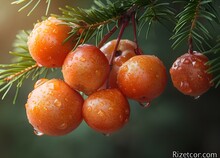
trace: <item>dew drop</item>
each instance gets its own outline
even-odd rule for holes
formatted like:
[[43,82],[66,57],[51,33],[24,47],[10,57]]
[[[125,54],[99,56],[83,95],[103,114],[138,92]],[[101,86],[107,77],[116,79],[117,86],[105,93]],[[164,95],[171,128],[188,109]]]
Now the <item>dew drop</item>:
[[107,137],[111,135],[110,133],[103,133],[104,136],[108,136]]
[[38,136],[41,136],[45,134],[36,129],[34,129],[34,134]]
[[53,89],[52,90],[54,89],[54,84],[53,83],[49,83],[48,85],[49,89]]
[[90,106],[86,109],[90,112],[92,111],[92,108]]
[[183,87],[183,82],[181,80],[180,87]]
[[128,122],[128,118],[126,118],[124,122],[127,123]]
[[123,120],[123,116],[121,115],[119,115],[119,118],[122,123]]
[[38,63],[37,62],[38,67],[43,67],[43,65],[42,65]]
[[141,102],[139,103],[143,108],[147,108],[150,107],[150,102],[142,103]]
[[114,109],[111,107],[108,108],[109,111],[113,111]]
[[196,61],[193,61],[192,64],[194,67],[196,65]]
[[35,83],[34,88],[35,89],[47,81],[49,80],[47,79],[44,78],[40,79]]
[[178,70],[182,70],[182,67],[179,66],[177,69]]
[[66,123],[62,123],[58,128],[62,130],[66,129],[67,128],[67,124]]
[[179,66],[177,65],[179,64],[173,64],[172,69],[176,70]]
[[99,70],[96,70],[95,73],[97,76],[101,76],[99,75],[101,74]]
[[29,93],[28,97],[29,99],[32,95],[32,91],[31,93]]
[[54,100],[54,105],[58,107],[61,107],[62,103],[57,99]]
[[83,62],[87,60],[83,57],[79,57],[81,58],[79,60]]
[[187,59],[185,59],[183,63],[188,64],[191,62]]
[[128,67],[127,64],[124,68],[124,71],[128,71]]
[[126,116],[127,115],[129,114],[129,110],[127,108],[125,111]]
[[198,74],[197,77],[201,79],[202,79],[202,76]]
[[132,92],[135,93],[136,93],[136,89],[132,89]]
[[200,98],[200,96],[195,96],[194,99],[196,100]]
[[103,115],[104,117],[104,115],[103,111],[99,110],[101,111],[98,111],[98,115],[102,117]]

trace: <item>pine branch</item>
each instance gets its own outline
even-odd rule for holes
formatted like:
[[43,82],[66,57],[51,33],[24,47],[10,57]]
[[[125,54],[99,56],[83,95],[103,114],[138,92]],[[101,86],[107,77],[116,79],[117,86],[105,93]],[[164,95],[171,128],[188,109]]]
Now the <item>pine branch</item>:
[[211,22],[210,23],[216,22],[218,23],[217,13],[215,9],[212,5],[212,0],[194,0],[190,1],[176,1],[186,4],[183,11],[182,11],[175,17],[179,19],[174,29],[174,35],[170,38],[175,41],[173,43],[172,48],[176,48],[181,44],[187,40],[188,41],[189,51],[192,52],[193,50],[193,43],[200,51],[204,51],[206,49],[203,47],[208,46],[210,49],[210,45],[207,41],[211,39],[212,39],[212,37],[210,33],[208,25],[204,24],[207,22]]
[[[17,0],[11,3],[12,4],[24,4],[23,7],[22,7],[18,10],[19,12],[25,9],[33,4],[33,6],[31,10],[29,11],[28,16],[36,9],[42,0],[36,0],[38,1],[32,0]],[[46,13],[45,12],[46,16],[48,14],[50,5],[52,0],[46,0],[45,4],[46,3],[47,4]],[[33,3],[36,2],[35,4]]]
[[31,76],[33,80],[38,78],[42,75],[47,73],[48,69],[43,67],[39,67],[29,54],[27,44],[27,36],[28,38],[30,32],[28,31],[22,31],[18,33],[17,38],[14,44],[14,51],[10,52],[10,54],[14,56],[14,62],[10,64],[0,64],[0,93],[3,92],[2,98],[3,100],[13,85],[16,85],[16,92],[14,98],[13,103],[15,103],[19,90],[25,80],[27,79]]
[[154,22],[158,22],[165,26],[166,26],[164,22],[163,21],[175,22],[175,16],[174,9],[171,8],[169,3],[160,2],[156,1],[151,1],[151,3],[150,3],[144,7],[144,13],[141,12],[139,13],[143,15],[138,19],[139,23],[139,32],[138,34],[140,35],[145,25],[147,25],[146,33],[146,37],[147,39],[151,27]]
[[[150,26],[153,21],[157,21],[164,25],[163,20],[174,21],[174,15],[173,8],[169,7],[169,3],[164,3],[156,1],[149,0],[145,1],[139,0],[117,0],[113,2],[106,0],[106,3],[104,3],[100,0],[95,0],[95,5],[89,9],[77,8],[69,7],[71,6],[66,6],[66,8],[61,8],[62,14],[61,16],[57,15],[56,16],[65,22],[72,27],[69,39],[72,35],[73,36],[79,32],[81,32],[81,36],[78,39],[78,43],[84,43],[92,38],[96,38],[96,45],[98,45],[101,40],[106,34],[106,33],[110,32],[115,29],[115,26],[119,27],[122,24],[123,18],[131,18],[132,12],[135,12],[136,19],[141,22],[138,24],[139,35],[145,25],[149,24],[147,34],[148,34]],[[140,13],[142,16],[138,17]]]
[[212,82],[216,84],[215,85],[216,89],[219,85],[220,87],[220,37],[218,37],[217,41],[215,46],[210,49],[210,50],[205,52],[206,54],[210,54],[215,57],[212,58],[214,59],[212,59],[206,64],[210,65],[210,67],[208,71],[208,73],[210,73],[214,74],[215,77],[214,78],[212,81],[214,81]]

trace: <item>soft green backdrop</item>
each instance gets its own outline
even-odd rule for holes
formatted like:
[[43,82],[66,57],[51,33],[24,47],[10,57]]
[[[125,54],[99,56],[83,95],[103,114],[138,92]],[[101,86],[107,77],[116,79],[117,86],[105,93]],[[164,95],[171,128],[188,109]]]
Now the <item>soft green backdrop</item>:
[[[38,136],[34,135],[33,130],[27,120],[24,105],[27,99],[27,95],[32,89],[33,84],[30,80],[24,84],[19,95],[16,105],[11,104],[14,92],[13,89],[4,101],[0,101],[0,158],[88,158],[134,158],[172,158],[172,151],[187,152],[216,152],[220,157],[220,94],[219,89],[212,89],[197,100],[181,94],[173,87],[169,77],[169,83],[164,93],[158,98],[153,101],[150,108],[146,109],[141,108],[137,103],[131,101],[131,118],[129,123],[120,131],[108,137],[93,131],[83,122],[75,131],[65,136],[60,137]],[[1,0],[0,5],[0,63],[6,63],[10,62],[9,50],[17,32],[21,29],[32,29],[35,22],[44,14],[45,6],[41,5],[31,16],[27,17],[27,10],[21,13],[17,12],[19,6],[15,5],[10,5],[11,0]],[[140,36],[139,41],[141,47],[146,54],[154,54],[161,58],[166,66],[168,71],[173,62],[177,57],[186,52],[185,48],[173,51],[170,47],[172,41],[168,41],[171,33],[159,25],[153,27],[149,40],[145,40],[144,36]],[[89,7],[93,0],[73,0],[69,1],[66,0],[58,2],[54,1],[52,6],[50,12],[59,14],[58,7],[68,3],[72,5]],[[133,37],[128,30],[123,37],[131,39]],[[215,34],[220,34],[220,30]]]

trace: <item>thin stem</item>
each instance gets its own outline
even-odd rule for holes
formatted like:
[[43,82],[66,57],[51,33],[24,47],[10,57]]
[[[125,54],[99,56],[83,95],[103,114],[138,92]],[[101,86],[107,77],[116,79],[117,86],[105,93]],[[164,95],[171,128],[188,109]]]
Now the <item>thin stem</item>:
[[134,36],[134,42],[136,43],[136,47],[135,52],[137,55],[141,55],[143,53],[140,52],[137,38],[137,30],[135,18],[135,12],[133,12],[131,18],[132,16],[132,21]]
[[192,22],[189,35],[188,40],[188,44],[189,48],[188,52],[189,54],[193,54],[193,45],[192,32],[193,30],[196,26],[196,22],[198,18],[200,4],[201,2],[201,0],[199,0],[198,2],[198,6],[197,4],[195,12],[193,19],[192,18]]
[[103,37],[103,38],[100,43],[99,42],[98,48],[101,48],[106,42],[115,32],[118,28],[116,25]]
[[189,54],[193,54],[193,43],[192,36],[189,36],[188,41],[188,45],[189,49],[188,47],[188,52]]
[[130,20],[130,18],[126,16],[127,17],[122,18],[122,26],[121,26],[119,34],[117,40],[114,50],[109,61],[110,66],[112,67],[114,58],[119,44],[125,29],[128,25]]

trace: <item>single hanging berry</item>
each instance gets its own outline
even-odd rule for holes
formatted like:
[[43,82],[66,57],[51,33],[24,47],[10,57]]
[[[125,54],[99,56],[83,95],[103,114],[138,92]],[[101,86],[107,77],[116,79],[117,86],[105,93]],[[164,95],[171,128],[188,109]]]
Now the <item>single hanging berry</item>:
[[71,30],[71,27],[70,27],[66,25],[60,20],[59,20],[54,17],[49,17],[49,18],[43,21],[36,24],[33,29],[28,38],[28,43],[27,41],[29,51],[32,57],[37,63],[38,65],[46,67],[61,67],[66,56],[74,47],[76,42],[76,38],[80,35],[76,35],[68,40],[69,41],[65,41],[68,37]]
[[[141,50],[137,50],[137,44],[132,41],[125,39],[121,39],[123,40],[120,40],[116,53],[114,58],[112,67],[111,71],[109,75],[109,83],[108,83],[109,88],[116,88],[118,87],[117,82],[117,77],[118,71],[121,65],[125,62],[132,57],[136,55],[136,52],[134,51],[138,51],[142,52]],[[117,41],[117,39],[110,41],[107,43],[102,47],[101,46],[101,51],[104,53],[108,60],[110,60],[111,56],[114,51]],[[106,82],[104,86],[103,84],[103,89],[105,89],[107,84]]]
[[122,65],[119,70],[117,78],[118,85],[121,91],[128,97],[143,103],[145,102],[149,102],[160,95],[164,90],[167,84],[167,78],[166,69],[161,60],[155,56],[153,55],[138,55],[131,58]]
[[83,105],[83,115],[84,119],[89,126],[93,129],[104,134],[109,134],[114,132],[120,129],[128,122],[130,114],[130,109],[129,104],[127,100],[121,92],[117,89],[104,89],[106,90],[101,90],[94,93],[88,97],[85,101]]
[[82,120],[82,113],[83,99],[80,94],[69,87],[64,81],[56,79],[46,80],[47,79],[42,79],[35,83],[35,89],[30,93],[28,97],[27,104],[25,105],[26,109],[27,119],[28,117],[29,122],[33,127],[36,134],[38,135],[47,134],[45,135],[57,136],[64,135],[69,133],[79,126]]
[[110,67],[107,59],[104,54],[100,51],[100,49],[95,46],[86,44],[77,47],[77,49],[70,53],[69,53],[64,62],[62,69],[63,76],[66,83],[70,85],[72,88],[83,92],[87,95],[89,95],[94,92],[101,87],[106,80],[108,76],[110,69]]
[[188,53],[185,54],[181,56],[175,61],[170,69],[171,78],[174,86],[175,87],[181,92],[186,95],[197,97],[209,90],[209,89],[212,85],[211,81],[212,79],[212,75],[207,73],[209,66],[205,64],[208,62],[208,58],[204,55],[198,52],[194,51],[192,54]]

